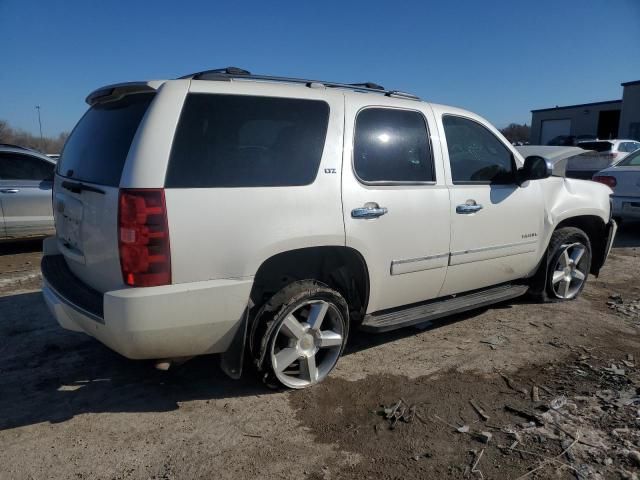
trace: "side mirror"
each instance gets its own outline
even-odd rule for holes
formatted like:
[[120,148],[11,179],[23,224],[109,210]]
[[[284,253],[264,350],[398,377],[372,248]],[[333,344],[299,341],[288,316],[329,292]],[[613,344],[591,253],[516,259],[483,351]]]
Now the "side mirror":
[[517,173],[519,183],[521,184],[529,180],[535,180],[547,178],[551,176],[553,172],[553,167],[551,163],[541,156],[532,155],[534,156],[529,156],[525,159],[523,167],[518,170]]

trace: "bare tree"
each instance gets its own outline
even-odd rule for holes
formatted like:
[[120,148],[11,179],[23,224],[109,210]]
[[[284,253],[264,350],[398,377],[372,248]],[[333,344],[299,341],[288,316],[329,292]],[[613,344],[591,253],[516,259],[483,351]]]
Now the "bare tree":
[[60,153],[69,135],[69,132],[62,132],[56,137],[43,137],[42,142],[39,136],[33,135],[23,130],[12,128],[6,120],[0,120],[0,143],[5,143],[12,144],[29,148],[47,153],[51,153],[55,154]]
[[511,142],[521,142],[525,143],[530,141],[530,126],[526,124],[521,124],[511,123],[506,127],[500,130],[503,135]]

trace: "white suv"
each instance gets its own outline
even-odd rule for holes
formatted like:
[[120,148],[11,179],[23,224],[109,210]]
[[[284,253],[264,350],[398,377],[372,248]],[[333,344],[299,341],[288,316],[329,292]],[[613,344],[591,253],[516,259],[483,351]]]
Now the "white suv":
[[222,367],[231,377],[239,377],[245,353],[265,380],[300,389],[321,381],[335,367],[351,330],[382,332],[513,298],[528,291],[539,300],[571,300],[579,294],[589,273],[597,274],[606,259],[616,228],[610,217],[609,187],[596,183],[551,176],[551,166],[541,157],[523,158],[488,121],[468,111],[421,101],[416,97],[369,84],[352,85],[255,75],[233,68],[198,73],[176,80],[128,83],[101,88],[87,97],[90,108],[72,132],[58,165],[53,189],[57,235],[45,241],[43,262],[44,297],[62,327],[87,333],[128,358],[157,360],[163,365],[199,354],[222,353]]

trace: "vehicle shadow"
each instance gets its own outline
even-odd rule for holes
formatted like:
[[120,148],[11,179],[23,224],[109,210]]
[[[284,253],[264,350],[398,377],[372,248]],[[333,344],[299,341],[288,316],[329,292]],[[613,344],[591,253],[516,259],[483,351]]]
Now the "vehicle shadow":
[[[193,400],[211,400],[254,395],[265,395],[277,393],[262,384],[251,369],[247,369],[240,380],[232,380],[220,370],[218,356],[212,355],[199,357],[167,372],[156,371],[150,361],[132,361],[121,356],[84,334],[67,331],[59,327],[48,311],[39,291],[0,297],[0,430],[46,422],[59,423],[84,413],[136,413],[172,411],[178,409],[181,402]],[[416,334],[423,330],[430,330],[474,316],[486,308],[436,321],[420,328],[407,328],[383,334],[367,334],[363,332],[353,335],[345,353],[347,355]]]
[[616,235],[613,247],[616,248],[631,248],[640,246],[640,222],[626,222],[621,224]]
[[522,302],[527,303],[526,298],[517,298],[502,303],[496,304],[486,307],[482,307],[461,313],[426,322],[410,327],[406,327],[388,332],[382,333],[373,333],[358,331],[356,336],[350,333],[350,339],[343,355],[348,355],[389,343],[425,332],[433,331],[443,327],[470,319],[483,313],[491,309],[510,309],[513,304]]
[[39,238],[37,239],[33,239],[17,241],[8,241],[0,242],[0,256],[7,255],[12,255],[24,253],[42,252],[42,245],[43,239]]
[[118,355],[87,335],[63,330],[49,314],[40,292],[0,297],[0,430],[44,422],[62,422],[82,413],[127,412],[157,412],[177,410],[180,402],[199,399],[216,399],[274,393],[250,374],[237,381],[231,380],[220,370],[218,358],[214,356],[202,356],[167,372],[156,371],[149,361],[132,361]]

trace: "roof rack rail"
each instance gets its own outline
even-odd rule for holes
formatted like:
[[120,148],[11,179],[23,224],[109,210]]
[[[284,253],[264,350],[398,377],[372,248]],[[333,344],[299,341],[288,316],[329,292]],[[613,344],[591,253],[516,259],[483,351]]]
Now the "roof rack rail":
[[380,90],[384,90],[386,89],[382,86],[378,84],[371,82],[366,82],[362,83],[350,83],[349,85],[356,87],[364,87],[370,89]]
[[[236,67],[230,66],[224,68],[214,69],[198,72],[180,77],[178,79],[190,79],[203,80],[212,79],[210,77],[219,77],[227,76],[231,77],[238,76],[251,76],[251,73],[247,70]],[[212,78],[217,79],[219,78]]]
[[360,83],[343,83],[287,77],[260,75],[255,75],[247,70],[236,67],[227,67],[225,68],[215,69],[198,72],[179,77],[179,79],[207,80],[230,81],[234,79],[303,84],[309,87],[313,87],[322,86],[332,88],[344,88],[356,91],[376,93],[391,97],[397,97],[416,100],[421,100],[418,96],[408,93],[395,90],[387,90],[382,86],[372,82]]

